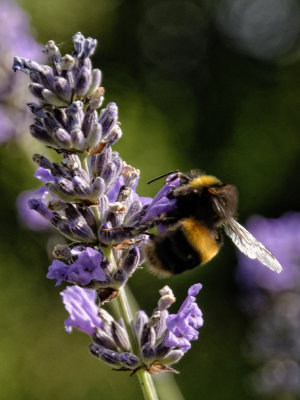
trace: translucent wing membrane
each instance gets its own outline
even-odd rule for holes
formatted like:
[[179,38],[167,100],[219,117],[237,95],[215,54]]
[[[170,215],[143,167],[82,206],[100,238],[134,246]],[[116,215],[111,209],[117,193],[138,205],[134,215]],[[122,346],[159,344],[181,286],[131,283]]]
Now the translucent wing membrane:
[[233,242],[239,249],[239,250],[250,258],[259,260],[261,263],[277,273],[281,272],[282,268],[280,264],[270,251],[257,240],[253,236],[249,231],[248,231],[234,219],[230,219],[224,226],[225,233],[230,237]]

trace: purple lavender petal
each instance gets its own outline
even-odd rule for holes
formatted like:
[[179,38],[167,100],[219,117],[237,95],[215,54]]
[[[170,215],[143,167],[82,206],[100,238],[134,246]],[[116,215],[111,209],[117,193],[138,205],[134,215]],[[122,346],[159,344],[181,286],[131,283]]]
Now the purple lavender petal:
[[89,289],[84,289],[77,286],[69,286],[63,291],[61,293],[66,310],[69,312],[70,316],[65,322],[65,328],[68,333],[72,332],[72,328],[74,327],[78,329],[91,335],[95,332],[96,328],[101,328],[103,324],[101,319],[98,315],[98,309],[95,303],[96,295],[96,291]]
[[276,274],[261,265],[258,261],[252,260],[240,253],[238,254],[239,260],[239,266],[237,274],[238,281],[249,289],[257,287],[263,288],[275,293],[280,291],[298,288],[300,287],[300,271],[299,267],[300,251],[300,213],[296,213],[290,212],[277,219],[268,219],[263,217],[255,216],[249,219],[246,225],[247,229],[273,253],[283,267],[281,274]]
[[42,198],[47,189],[43,187],[35,191],[27,191],[23,192],[18,196],[17,201],[17,207],[20,220],[29,228],[33,230],[37,230],[38,231],[48,229],[50,225],[48,220],[43,217],[37,212],[29,207],[28,200],[34,197]]
[[198,306],[195,302],[196,298],[192,294],[197,295],[200,290],[203,286],[200,284],[196,284],[191,286],[188,292],[188,296],[187,297],[180,308],[178,314],[172,314],[168,315],[166,323],[169,332],[165,340],[165,345],[169,347],[177,347],[185,352],[191,347],[189,343],[192,340],[198,340],[198,333],[197,329],[203,325],[202,313]]
[[48,272],[46,276],[49,279],[56,279],[57,281],[55,285],[56,286],[60,285],[63,281],[67,281],[68,279],[68,274],[69,266],[66,264],[58,260],[54,260],[50,266],[49,267]]
[[41,180],[43,183],[54,182],[54,180],[51,173],[48,169],[40,167],[39,167],[34,174],[34,177]]

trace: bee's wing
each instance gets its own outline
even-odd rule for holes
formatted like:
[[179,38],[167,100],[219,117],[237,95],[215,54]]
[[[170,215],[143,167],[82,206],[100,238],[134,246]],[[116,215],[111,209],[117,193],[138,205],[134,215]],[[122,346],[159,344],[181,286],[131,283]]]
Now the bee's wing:
[[259,260],[260,262],[272,270],[280,273],[282,269],[281,265],[269,250],[265,247],[259,241],[254,238],[252,234],[248,231],[234,219],[232,217],[224,226],[225,233],[230,237],[233,242],[239,249],[239,250],[250,258]]

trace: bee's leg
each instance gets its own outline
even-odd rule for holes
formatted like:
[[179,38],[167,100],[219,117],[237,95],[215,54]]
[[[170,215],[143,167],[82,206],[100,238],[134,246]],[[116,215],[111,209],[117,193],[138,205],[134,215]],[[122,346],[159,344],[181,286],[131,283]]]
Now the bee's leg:
[[177,219],[173,217],[168,217],[164,216],[164,217],[154,219],[149,221],[142,225],[134,227],[130,226],[125,226],[112,228],[102,229],[102,232],[117,231],[127,232],[129,235],[136,236],[143,233],[147,233],[146,231],[160,224],[168,224],[176,222]]

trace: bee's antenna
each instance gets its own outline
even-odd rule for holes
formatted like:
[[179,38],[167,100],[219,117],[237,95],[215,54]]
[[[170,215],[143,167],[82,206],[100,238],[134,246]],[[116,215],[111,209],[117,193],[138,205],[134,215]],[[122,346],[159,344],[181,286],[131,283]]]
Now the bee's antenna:
[[179,173],[179,170],[173,170],[175,171],[171,171],[155,178],[147,182],[147,184],[149,184],[153,182],[166,176],[170,175],[174,173]]

